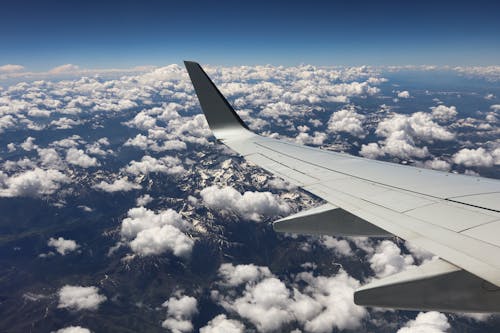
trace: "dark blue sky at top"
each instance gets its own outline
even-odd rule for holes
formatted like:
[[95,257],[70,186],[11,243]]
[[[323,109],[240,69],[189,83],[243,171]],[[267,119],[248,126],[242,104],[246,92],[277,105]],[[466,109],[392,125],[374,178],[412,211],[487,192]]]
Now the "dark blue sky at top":
[[433,1],[259,1],[118,1],[37,0],[33,1],[11,0],[2,3],[0,14],[0,65],[8,63],[25,65],[29,70],[45,70],[58,65],[70,63],[86,68],[130,67],[140,65],[162,65],[180,62],[184,59],[193,59],[205,63],[224,65],[241,64],[277,64],[290,65],[302,63],[325,65],[395,65],[412,64],[485,65],[500,64],[500,5],[495,1]]

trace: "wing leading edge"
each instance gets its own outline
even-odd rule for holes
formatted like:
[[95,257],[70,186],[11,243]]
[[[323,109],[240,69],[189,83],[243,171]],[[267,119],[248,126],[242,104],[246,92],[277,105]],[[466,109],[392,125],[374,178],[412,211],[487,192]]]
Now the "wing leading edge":
[[500,182],[495,180],[451,174],[366,159],[304,146],[263,137],[251,132],[197,62],[184,62],[209,125],[217,139],[260,167],[326,200],[329,204],[276,221],[273,225],[276,231],[310,234],[386,236],[396,235],[441,257],[435,263],[423,265],[412,271],[403,272],[368,284],[355,293],[355,302],[361,305],[424,310],[500,312],[500,237],[496,237],[500,231]]

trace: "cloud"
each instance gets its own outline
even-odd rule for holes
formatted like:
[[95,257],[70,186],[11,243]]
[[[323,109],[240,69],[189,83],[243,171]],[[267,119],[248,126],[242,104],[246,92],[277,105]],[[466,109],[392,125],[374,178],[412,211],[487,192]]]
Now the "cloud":
[[500,66],[491,65],[493,66],[460,66],[454,67],[451,69],[468,77],[477,77],[484,78],[490,81],[495,82],[500,80]]
[[12,115],[6,115],[1,117],[0,118],[0,133],[2,133],[7,129],[12,128],[16,125],[17,121]]
[[129,138],[124,144],[124,146],[130,146],[137,147],[143,150],[146,150],[148,146],[148,137],[142,134],[139,134],[135,136],[137,137],[131,138]]
[[365,158],[375,159],[378,157],[385,155],[384,149],[377,144],[372,142],[373,143],[363,144],[362,146],[359,153],[362,156],[367,157]]
[[296,323],[309,332],[330,332],[336,328],[341,330],[358,328],[366,313],[365,309],[354,304],[353,299],[354,289],[359,286],[359,282],[349,276],[342,270],[336,275],[331,277],[315,276],[311,273],[305,272],[297,274],[294,283],[289,287],[275,276],[271,274],[267,267],[259,267],[252,265],[246,265],[242,268],[229,264],[224,264],[219,270],[221,290],[212,291],[212,297],[227,310],[240,316],[256,326],[257,330],[261,332],[281,331],[285,325]]
[[405,90],[406,91],[401,91],[397,93],[397,97],[399,98],[403,98],[405,99],[410,98],[410,94],[409,92]]
[[[309,272],[299,274],[297,279],[308,284],[303,291],[305,298],[297,294],[295,297],[297,301],[295,308],[296,315],[301,322],[305,322],[304,327],[306,331],[321,333],[331,332],[335,328],[342,330],[348,329],[353,330],[357,328],[361,325],[361,321],[367,314],[366,310],[362,307],[355,305],[353,301],[353,296],[354,292],[360,285],[358,281],[351,277],[344,271],[341,270],[336,275],[328,277],[324,276],[315,276]],[[320,313],[314,313],[311,309],[310,304],[319,304]]]
[[177,295],[164,302],[162,306],[167,308],[167,319],[162,322],[162,327],[166,328],[170,330],[174,333],[183,333],[192,332],[194,328],[191,321],[194,316],[198,313],[197,305],[197,301],[194,297],[188,296]]
[[435,255],[428,251],[419,247],[414,245],[413,243],[406,241],[405,243],[405,247],[409,250],[413,257],[420,261],[421,262],[423,262],[431,260],[438,257],[435,256]]
[[9,64],[4,65],[0,66],[0,73],[7,73],[18,72],[24,70],[25,67],[21,65]]
[[50,125],[54,126],[58,129],[69,129],[73,128],[73,126],[77,125],[82,124],[82,122],[77,120],[75,120],[65,117],[61,117],[60,119],[54,120],[50,122]]
[[254,192],[248,191],[242,194],[232,187],[219,187],[214,185],[203,189],[200,194],[205,204],[209,207],[213,209],[230,211],[235,213],[246,219],[260,221],[265,216],[272,216],[289,213],[290,209],[288,204],[279,200],[270,192]]
[[417,315],[416,319],[408,321],[405,326],[397,331],[397,333],[443,333],[447,332],[451,327],[446,316],[444,314],[437,312],[433,311],[424,313],[422,312]]
[[344,256],[351,256],[354,254],[349,244],[346,240],[340,239],[335,238],[330,236],[323,236],[320,241],[323,246],[334,251],[337,255]]
[[451,164],[446,161],[435,158],[434,159],[425,161],[423,165],[423,167],[430,169],[437,170],[446,171],[450,171],[451,169]]
[[28,137],[20,146],[26,151],[30,151],[35,149],[39,147],[38,146],[34,144],[35,138],[33,137]]
[[448,141],[454,139],[455,135],[447,130],[447,129],[435,123],[429,114],[421,112],[416,112],[409,116],[400,114],[395,114],[379,123],[376,132],[377,134],[386,137],[390,137],[394,132],[402,131],[414,138],[430,142],[434,140],[439,140]]
[[108,183],[104,181],[101,181],[100,183],[93,186],[96,190],[97,189],[107,192],[112,193],[120,191],[127,192],[133,190],[141,189],[142,187],[141,185],[128,181],[128,177],[122,177],[124,178],[117,179],[112,183]]
[[431,107],[432,113],[432,117],[437,120],[445,122],[454,119],[458,113],[455,106],[452,106],[448,107],[444,105],[440,105],[435,107]]
[[347,109],[343,109],[332,114],[328,122],[328,130],[332,132],[346,132],[354,136],[362,138],[366,136],[366,132],[363,127],[363,121],[366,117],[362,115],[357,113],[353,107]]
[[74,148],[71,148],[67,151],[66,156],[66,161],[71,164],[82,167],[83,168],[87,168],[100,165],[95,157],[91,157],[84,152],[83,150]]
[[125,124],[131,127],[135,127],[139,129],[144,130],[152,129],[156,127],[156,119],[151,116],[147,114],[147,112],[143,110],[135,115],[133,119],[126,123]]
[[272,178],[267,183],[269,187],[280,190],[292,190],[296,188],[297,187],[280,178]]
[[37,152],[39,156],[41,165],[46,168],[59,169],[63,169],[64,167],[64,163],[57,152],[54,148],[39,148],[38,147]]
[[163,173],[171,175],[179,175],[185,173],[186,171],[182,165],[181,161],[177,157],[168,156],[158,159],[147,155],[142,157],[141,161],[131,161],[128,166],[124,168],[124,171],[130,174],[135,175],[147,175],[150,173]]
[[221,333],[219,332],[228,333],[243,333],[246,327],[240,322],[236,320],[228,319],[224,313],[215,317],[210,321],[204,327],[200,328],[200,333]]
[[70,178],[59,171],[50,169],[48,170],[43,170],[39,168],[34,168],[36,169],[23,172],[13,176],[9,177],[0,171],[0,197],[13,197],[20,196],[37,197],[52,194],[60,188],[62,184],[70,182]]
[[62,237],[60,237],[56,239],[51,237],[48,242],[48,246],[54,247],[58,253],[62,255],[66,255],[66,254],[74,251],[79,248],[79,245],[73,240],[65,239]]
[[374,253],[369,257],[370,266],[377,276],[381,278],[400,272],[412,266],[413,266],[414,260],[412,256],[402,254],[398,246],[390,240],[385,240],[380,242],[376,248]]
[[161,227],[155,227],[141,231],[137,235],[130,243],[131,249],[136,253],[144,256],[161,254],[167,251],[171,251],[175,256],[182,257],[189,257],[192,251],[194,241],[181,231],[178,229],[170,225],[165,225]]
[[476,149],[471,149],[465,148],[460,150],[460,151],[453,155],[453,162],[456,164],[460,164],[464,165],[468,167],[474,166],[489,167],[493,166],[496,162],[494,156],[484,148],[481,147]]
[[79,71],[79,66],[71,64],[65,64],[56,67],[50,70],[49,69],[49,74],[63,74],[75,72]]
[[81,327],[82,326],[70,326],[68,327],[62,328],[56,331],[55,333],[91,333],[91,331],[89,329]]
[[89,287],[77,286],[66,285],[60,289],[58,293],[59,297],[59,301],[58,308],[67,308],[73,310],[90,310],[94,311],[98,309],[99,305],[107,300],[106,296],[99,294],[99,289],[93,286]]
[[360,155],[371,158],[387,155],[395,156],[404,159],[409,159],[413,157],[423,158],[428,156],[429,152],[426,146],[420,147],[417,145],[421,142],[428,142],[432,143],[436,140],[445,141],[450,141],[455,138],[455,134],[433,121],[432,116],[426,113],[421,112],[417,112],[410,115],[394,114],[378,123],[375,133],[385,139],[379,143],[375,143],[363,144],[360,151]]
[[499,112],[500,110],[500,104],[493,104],[495,105],[491,105],[490,108],[492,110],[496,112]]
[[253,264],[243,265],[235,265],[228,263],[226,263],[221,265],[218,271],[219,276],[221,277],[225,286],[235,287],[249,282],[254,282],[263,278],[272,276],[272,275],[268,267],[257,266]]
[[157,255],[169,251],[179,257],[187,257],[191,254],[194,242],[185,232],[191,227],[178,213],[171,209],[166,210],[156,213],[143,207],[129,209],[127,218],[122,221],[121,230],[121,234],[123,241],[128,242],[131,249],[136,253],[143,256],[152,255]]
[[146,194],[142,196],[137,198],[136,201],[136,205],[139,206],[145,206],[152,202],[153,200],[153,198],[148,194]]

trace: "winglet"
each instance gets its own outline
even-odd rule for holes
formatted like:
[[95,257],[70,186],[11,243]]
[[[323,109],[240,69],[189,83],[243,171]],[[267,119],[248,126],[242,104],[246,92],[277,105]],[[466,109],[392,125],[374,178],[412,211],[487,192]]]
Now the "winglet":
[[245,132],[249,131],[247,126],[236,113],[232,107],[201,67],[198,63],[190,61],[183,61],[188,72],[201,106],[209,125],[215,136],[219,139],[225,139],[228,133],[240,132],[242,130]]

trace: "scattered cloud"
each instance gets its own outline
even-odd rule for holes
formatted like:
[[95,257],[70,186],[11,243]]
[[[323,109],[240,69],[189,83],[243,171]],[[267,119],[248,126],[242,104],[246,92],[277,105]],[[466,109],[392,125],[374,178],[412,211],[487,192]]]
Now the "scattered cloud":
[[145,206],[152,202],[153,200],[153,198],[148,194],[146,194],[141,196],[136,199],[136,205],[139,206]]
[[167,318],[162,322],[162,327],[166,328],[170,330],[174,333],[183,333],[192,332],[194,328],[191,320],[198,312],[197,306],[198,306],[197,300],[193,297],[180,295],[175,295],[165,302],[164,302],[162,306],[167,308]]
[[414,260],[411,255],[402,254],[400,249],[394,242],[385,239],[384,241],[380,242],[376,248],[374,253],[369,257],[370,266],[377,276],[381,278],[403,271],[409,267],[413,266]]
[[495,105],[491,105],[490,108],[492,110],[496,112],[500,112],[500,104],[493,104]]
[[60,188],[62,184],[68,183],[70,182],[70,178],[59,171],[50,169],[46,170],[37,168],[19,173],[10,177],[0,171],[0,196],[7,197],[25,196],[28,197],[38,197],[52,194]]
[[397,331],[397,333],[443,333],[447,332],[451,327],[446,316],[443,314],[438,312],[432,311],[433,312],[419,313],[414,320],[410,320],[405,326]]
[[18,72],[24,70],[24,66],[20,65],[11,64],[8,64],[0,66],[0,73],[7,73]]
[[427,142],[431,143],[437,140],[442,141],[450,141],[455,138],[455,134],[449,131],[444,127],[434,122],[431,115],[423,112],[417,112],[410,115],[394,114],[378,123],[375,133],[385,139],[379,143],[373,143],[363,144],[360,151],[361,155],[366,157],[373,158],[386,155],[395,156],[404,159],[409,159],[413,157],[422,158],[429,156],[429,151],[426,146],[420,147],[422,142]]
[[91,333],[91,331],[89,329],[81,327],[82,326],[70,326],[58,330],[54,333]]
[[107,300],[106,296],[99,294],[99,289],[93,286],[89,287],[66,285],[60,289],[58,293],[59,297],[59,301],[58,308],[65,308],[73,310],[90,310],[94,311],[98,309],[99,305]]
[[397,93],[397,97],[399,98],[403,98],[405,99],[410,98],[410,94],[409,92],[405,90],[406,91],[400,91]]
[[20,147],[26,151],[30,151],[35,149],[39,147],[38,146],[34,144],[35,138],[33,137],[29,137],[22,143],[21,143]]
[[453,163],[458,164],[464,165],[468,167],[478,166],[479,167],[490,167],[496,164],[500,164],[500,148],[497,148],[493,151],[489,151],[481,147],[476,149],[472,149],[466,148],[462,149],[453,155]]
[[76,72],[80,69],[79,66],[71,64],[64,64],[51,69],[50,71],[49,69],[49,74],[60,74],[67,73]]
[[60,237],[56,239],[51,237],[48,242],[48,246],[54,247],[57,252],[62,255],[65,255],[78,249],[79,245],[73,240],[67,239],[62,238],[64,237]]
[[208,324],[200,329],[200,333],[217,333],[221,332],[226,333],[244,333],[245,327],[240,321],[229,319],[223,314],[222,314],[215,317],[207,323]]
[[214,185],[203,189],[200,193],[204,203],[209,207],[213,209],[230,211],[235,213],[246,219],[260,221],[265,216],[272,216],[289,213],[290,209],[288,204],[278,199],[270,192],[254,192],[248,191],[242,194],[232,187],[219,187]]
[[67,151],[66,156],[66,161],[71,164],[84,168],[94,167],[100,165],[95,157],[91,157],[84,152],[83,150],[74,148],[71,148]]
[[[221,289],[212,292],[212,297],[227,310],[240,316],[256,326],[258,331],[265,332],[279,331],[286,325],[296,322],[308,332],[330,332],[334,329],[355,329],[361,325],[361,321],[367,314],[364,308],[356,306],[353,302],[353,291],[360,283],[341,270],[337,275],[330,277],[316,276],[308,272],[298,273],[293,284],[290,288],[275,276],[265,267],[257,267],[253,265],[246,265],[241,269],[231,264],[224,264],[219,271],[221,278]],[[233,278],[231,272],[237,273],[238,278]],[[242,290],[237,295],[234,290]]]
[[344,256],[351,256],[354,254],[350,245],[347,241],[342,239],[338,239],[334,237],[328,236],[323,236],[320,240],[321,244],[325,247],[334,251],[337,255]]
[[428,160],[424,162],[423,167],[430,169],[437,170],[446,171],[450,171],[451,169],[451,165],[449,162],[435,158],[431,159],[433,160]]
[[172,175],[179,175],[185,173],[186,171],[183,166],[181,161],[177,157],[168,156],[158,159],[147,155],[142,157],[141,161],[131,161],[128,166],[124,168],[124,171],[130,174],[138,176],[139,175],[147,175],[151,173],[162,173]]
[[332,132],[346,132],[354,136],[362,138],[366,136],[366,132],[363,126],[363,121],[365,117],[355,111],[354,107],[349,108],[341,110],[333,113],[328,122],[328,130]]
[[432,113],[432,117],[437,120],[440,121],[444,122],[449,121],[453,119],[457,116],[458,113],[455,106],[450,106],[448,107],[444,105],[437,105],[439,106],[431,107]]
[[143,256],[152,255],[157,255],[168,251],[179,257],[187,257],[191,254],[194,242],[185,232],[191,227],[178,213],[171,209],[166,210],[156,213],[143,207],[137,207],[129,210],[128,215],[122,222],[121,229],[121,234],[123,241],[128,242],[133,252]]
[[93,186],[96,188],[96,189],[111,193],[120,191],[127,192],[133,190],[141,189],[142,187],[141,185],[131,182],[126,178],[128,177],[125,177],[117,179],[111,183],[105,182],[107,181],[102,181],[98,184]]

